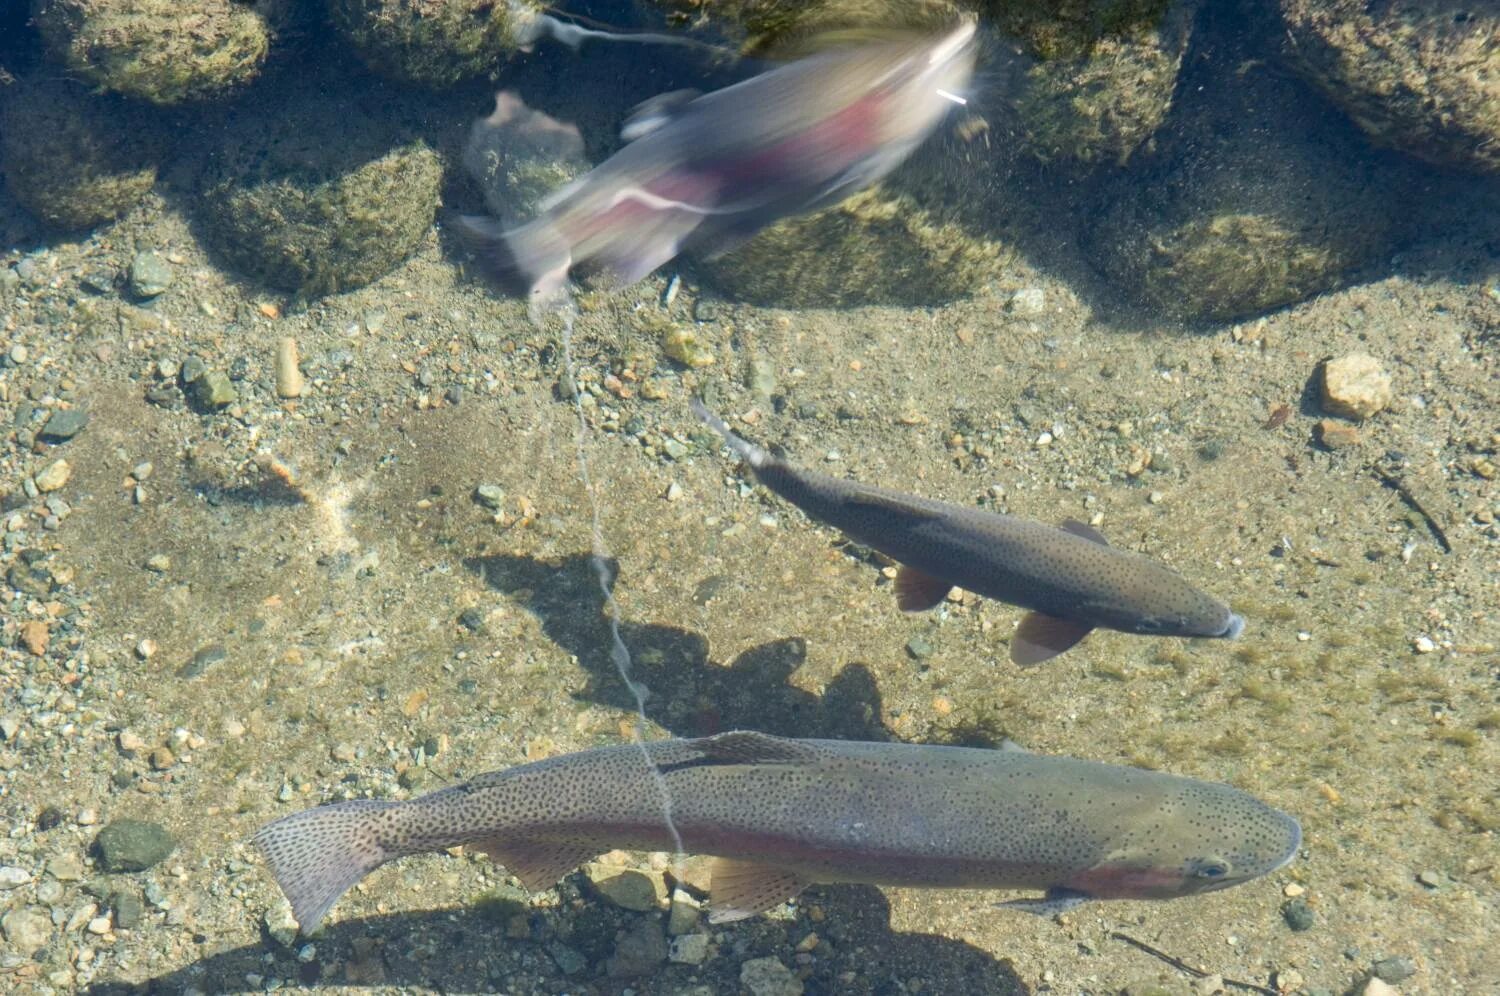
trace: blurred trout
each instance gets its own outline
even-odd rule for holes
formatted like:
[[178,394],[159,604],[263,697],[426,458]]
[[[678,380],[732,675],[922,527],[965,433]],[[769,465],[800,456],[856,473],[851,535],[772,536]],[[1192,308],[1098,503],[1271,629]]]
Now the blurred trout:
[[900,563],[894,588],[901,611],[924,611],[939,605],[954,586],[1031,610],[1018,625],[1011,643],[1010,659],[1022,666],[1036,665],[1073,647],[1096,626],[1141,635],[1236,638],[1243,629],[1243,618],[1160,563],[1138,554],[1110,547],[1100,532],[1072,519],[1058,527],[970,507],[928,499],[796,468],[735,435],[726,424],[695,399],[691,404],[696,415],[722,435],[762,484],[817,519]]
[[738,245],[778,219],[830,206],[891,173],[933,132],[970,78],[975,57],[975,22],[967,18],[942,37],[913,37],[822,52],[699,97],[689,92],[665,95],[643,105],[621,133],[630,143],[596,168],[544,200],[539,217],[510,230],[491,218],[460,218],[460,229],[494,280],[526,286],[534,309],[561,297],[573,266],[604,273],[620,284],[634,283],[687,249],[716,255]]
[[710,920],[721,922],[749,917],[788,900],[812,883],[861,883],[916,887],[1043,889],[1047,897],[1002,904],[1050,916],[1091,899],[1170,899],[1221,889],[1271,873],[1292,859],[1301,839],[1297,821],[1232,787],[1132,768],[1004,750],[777,738],[755,732],[732,732],[704,739],[660,741],[587,750],[488,774],[405,802],[362,800],[329,804],[283,817],[263,827],[255,838],[304,931],[312,931],[342,893],[382,864],[407,855],[473,844],[535,891],[550,886],[574,867],[610,849],[671,850],[675,843],[662,814],[661,788],[670,793],[672,820],[685,852],[717,856],[712,869]]

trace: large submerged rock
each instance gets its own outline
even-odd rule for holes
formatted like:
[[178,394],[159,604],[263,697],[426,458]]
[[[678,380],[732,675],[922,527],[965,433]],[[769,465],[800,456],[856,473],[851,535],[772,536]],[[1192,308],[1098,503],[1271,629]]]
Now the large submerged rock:
[[362,100],[332,103],[310,97],[309,91],[340,87],[336,80],[304,80],[286,90],[272,92],[236,118],[223,148],[209,162],[201,180],[203,210],[210,242],[233,265],[270,285],[306,296],[356,288],[378,279],[411,254],[431,226],[439,198],[443,167],[437,154],[404,123],[397,95],[365,92]]
[[13,196],[32,214],[51,226],[67,230],[84,229],[119,216],[140,200],[154,185],[163,149],[154,115],[117,97],[92,95],[85,86],[63,79],[47,78],[47,73],[5,87],[0,95],[0,169]]
[[512,7],[537,9],[542,5],[520,0],[509,3],[504,0],[327,0],[332,22],[372,70],[391,79],[442,88],[497,68],[517,46],[517,20]]
[[1425,0],[1421,3],[1356,0],[1278,0],[1286,31],[1285,50],[1292,64],[1379,143],[1433,163],[1500,173],[1500,0]]
[[1342,125],[1315,96],[1265,62],[1262,44],[1246,41],[1243,24],[1231,18],[1213,28],[1214,62],[1203,66],[1201,80],[1185,81],[1182,100],[1167,124],[1156,155],[1141,158],[1107,190],[1100,203],[1098,221],[1085,229],[1084,245],[1094,264],[1126,294],[1169,317],[1185,320],[1230,320],[1282,306],[1335,287],[1355,268],[1389,252],[1402,231],[1401,201],[1411,190],[1412,176],[1395,158],[1369,149],[1355,128]]
[[252,80],[262,68],[278,25],[291,16],[298,0],[32,0],[33,18],[54,57],[83,78],[99,86],[159,105],[218,97]]

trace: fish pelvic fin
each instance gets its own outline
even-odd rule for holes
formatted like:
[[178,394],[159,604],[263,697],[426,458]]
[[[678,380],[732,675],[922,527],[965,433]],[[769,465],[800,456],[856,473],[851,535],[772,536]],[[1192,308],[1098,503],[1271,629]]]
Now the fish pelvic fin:
[[356,800],[320,806],[277,819],[258,830],[253,841],[267,860],[276,881],[289,902],[303,934],[313,931],[344,892],[386,861],[402,855],[381,845],[377,831],[381,814],[405,804],[399,802]]
[[1029,612],[1020,622],[1012,639],[1010,655],[1013,662],[1022,667],[1035,666],[1063,653],[1081,641],[1094,628],[1087,624],[1047,615],[1037,612]]
[[768,451],[738,436],[721,417],[714,413],[698,397],[690,400],[690,407],[696,417],[709,427],[722,436],[726,444],[746,463],[754,470],[759,470],[776,462]]
[[569,270],[573,263],[571,247],[563,233],[545,216],[515,228],[507,229],[494,219],[484,216],[464,215],[458,217],[453,227],[460,239],[476,257],[482,270],[491,281],[508,291],[528,294],[533,310],[557,301],[566,295]]
[[1049,889],[1043,898],[1014,900],[996,904],[997,908],[1017,910],[1044,917],[1052,917],[1072,911],[1093,898],[1087,894],[1076,890],[1060,887],[1054,887]]
[[520,840],[501,838],[491,838],[474,843],[474,847],[519,879],[528,891],[535,892],[550,888],[569,872],[597,856],[598,849],[590,845],[564,841]]
[[904,612],[920,612],[929,610],[942,603],[952,588],[952,583],[903,564],[898,567],[894,585],[898,608]]
[[711,869],[709,923],[724,923],[749,918],[796,897],[810,882],[800,874],[783,868],[722,857],[714,860]]

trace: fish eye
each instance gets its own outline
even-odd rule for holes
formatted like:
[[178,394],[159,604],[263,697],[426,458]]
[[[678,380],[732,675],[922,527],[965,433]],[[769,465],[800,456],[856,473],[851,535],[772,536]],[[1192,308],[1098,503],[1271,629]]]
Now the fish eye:
[[1217,858],[1207,858],[1196,861],[1190,873],[1195,877],[1212,881],[1224,878],[1231,871],[1228,862]]

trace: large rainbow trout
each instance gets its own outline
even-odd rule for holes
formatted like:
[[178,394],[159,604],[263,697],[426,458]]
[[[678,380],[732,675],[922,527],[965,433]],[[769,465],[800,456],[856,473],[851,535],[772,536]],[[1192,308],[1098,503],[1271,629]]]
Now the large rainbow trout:
[[694,414],[719,433],[761,483],[808,514],[900,563],[894,590],[901,611],[924,611],[938,606],[954,586],[1030,610],[1017,627],[1009,648],[1012,661],[1030,667],[1065,652],[1097,627],[1144,635],[1237,638],[1245,623],[1229,607],[1154,559],[1110,546],[1098,530],[1072,519],[1058,526],[918,496],[798,468],[734,434],[723,420],[693,399]]
[[705,95],[669,94],[647,102],[621,131],[629,143],[596,168],[548,197],[537,219],[513,229],[486,217],[464,217],[458,226],[494,279],[527,287],[534,310],[562,296],[574,266],[602,271],[624,286],[636,282],[686,249],[714,255],[741,243],[778,219],[831,206],[891,173],[933,132],[967,85],[974,66],[976,23],[966,18],[943,35],[926,37],[908,33],[891,40],[821,52]]
[[811,883],[871,883],[897,886],[1042,889],[1047,897],[1004,904],[1043,914],[1058,913],[1090,899],[1167,899],[1226,888],[1274,872],[1292,859],[1301,840],[1298,821],[1231,787],[1139,769],[1010,750],[779,738],[752,732],[733,732],[702,739],[657,741],[582,751],[493,773],[404,802],[363,800],[332,803],[283,817],[263,827],[255,838],[304,931],[311,931],[345,891],[384,863],[408,855],[472,844],[534,890],[549,887],[574,867],[609,849],[672,850],[677,846],[665,817],[664,798],[684,852],[714,855],[709,917],[717,922],[746,918],[790,899]]

